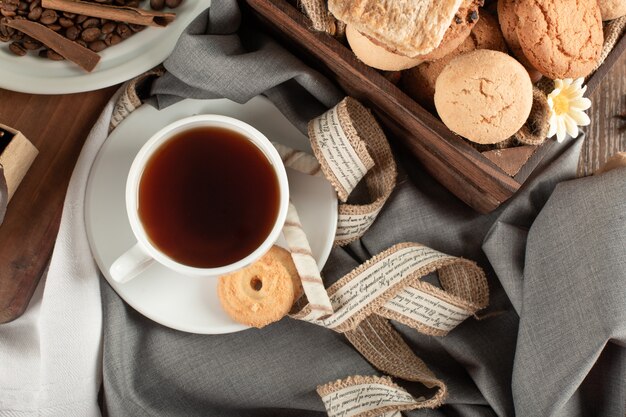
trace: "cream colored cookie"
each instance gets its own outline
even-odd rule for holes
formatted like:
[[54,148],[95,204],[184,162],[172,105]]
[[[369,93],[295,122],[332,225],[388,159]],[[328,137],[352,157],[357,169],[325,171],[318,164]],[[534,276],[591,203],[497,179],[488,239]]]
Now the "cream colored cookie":
[[283,318],[290,310],[295,298],[294,282],[288,269],[281,260],[284,256],[279,247],[273,246],[270,251],[257,261],[245,268],[233,273],[219,277],[218,286],[218,296],[225,311],[232,319],[240,323],[260,328]]
[[626,15],[626,0],[598,0],[598,4],[600,8],[602,20],[605,21],[612,20]]
[[454,58],[444,69],[437,79],[434,99],[437,112],[446,126],[456,133],[476,143],[485,144],[497,143],[508,138],[520,129],[529,116],[533,99],[532,83],[526,70],[520,63],[510,56],[502,52],[486,50],[475,50]]
[[448,63],[457,56],[463,53],[478,49],[488,49],[506,52],[506,46],[501,32],[498,23],[495,18],[486,13],[481,13],[480,19],[472,30],[470,34],[459,47],[444,57],[435,61],[423,63],[402,73],[401,86],[406,93],[425,107],[434,109],[434,104],[433,100],[435,91],[435,84],[438,77]]
[[516,33],[523,52],[533,66],[548,78],[557,79],[586,77],[595,68],[601,53],[603,42],[603,31],[599,6],[597,0],[526,0],[515,3],[515,12],[519,19],[516,28]]
[[359,32],[350,25],[346,25],[346,37],[351,49],[360,60],[367,65],[374,68],[387,71],[397,71],[411,68],[423,62],[421,59],[410,58],[405,56],[390,52],[385,48],[376,44],[371,40]]

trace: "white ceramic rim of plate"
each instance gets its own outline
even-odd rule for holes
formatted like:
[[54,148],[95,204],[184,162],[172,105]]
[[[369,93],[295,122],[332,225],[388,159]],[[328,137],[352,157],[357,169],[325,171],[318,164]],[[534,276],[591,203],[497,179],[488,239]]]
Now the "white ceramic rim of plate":
[[177,13],[177,18],[165,28],[149,27],[119,44],[100,52],[101,60],[92,72],[86,72],[73,63],[65,61],[50,61],[30,54],[23,57],[16,56],[8,51],[8,43],[0,43],[0,87],[9,90],[26,93],[39,94],[69,94],[96,90],[124,82],[153,68],[161,63],[170,55],[183,31],[199,14],[210,6],[212,0],[184,0],[182,5],[173,11]]
[[[187,117],[179,120],[166,126],[153,135],[141,148],[132,163],[128,177],[125,191],[127,213],[133,233],[139,242],[152,258],[166,267],[185,275],[211,277],[227,274],[243,268],[255,261],[265,254],[278,239],[286,219],[289,202],[289,188],[286,171],[280,155],[267,137],[254,127],[240,120],[227,116],[212,114],[203,114]],[[140,180],[147,162],[154,153],[166,142],[180,132],[202,126],[211,126],[233,130],[243,135],[263,153],[273,167],[279,185],[280,193],[279,211],[269,234],[255,250],[243,258],[233,263],[219,267],[207,268],[199,268],[181,264],[157,249],[150,241],[139,218],[138,211],[138,192]]]

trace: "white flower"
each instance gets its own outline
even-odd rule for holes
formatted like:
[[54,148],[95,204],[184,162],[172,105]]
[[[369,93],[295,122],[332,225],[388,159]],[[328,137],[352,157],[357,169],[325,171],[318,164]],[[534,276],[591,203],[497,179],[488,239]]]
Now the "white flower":
[[590,118],[583,112],[591,107],[591,101],[583,96],[587,88],[582,86],[583,78],[579,78],[575,80],[570,79],[554,80],[555,89],[548,95],[547,100],[550,109],[549,130],[547,135],[548,139],[556,134],[558,142],[562,142],[568,133],[573,138],[577,138],[579,131],[578,126],[586,126],[590,124]]

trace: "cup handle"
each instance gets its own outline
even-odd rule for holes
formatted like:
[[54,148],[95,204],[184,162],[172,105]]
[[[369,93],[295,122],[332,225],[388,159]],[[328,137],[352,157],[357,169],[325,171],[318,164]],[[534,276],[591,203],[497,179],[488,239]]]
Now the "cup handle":
[[109,271],[113,280],[120,283],[124,283],[134,278],[142,272],[152,264],[154,260],[140,244],[136,243],[133,247],[128,250],[117,259],[114,262],[111,266]]

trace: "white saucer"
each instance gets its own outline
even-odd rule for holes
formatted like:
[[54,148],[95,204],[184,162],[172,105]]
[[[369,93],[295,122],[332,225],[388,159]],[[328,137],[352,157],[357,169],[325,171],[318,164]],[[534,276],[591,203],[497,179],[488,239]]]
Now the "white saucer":
[[[196,114],[221,114],[239,119],[257,128],[271,140],[302,150],[310,149],[308,140],[265,98],[257,97],[242,105],[226,99],[212,100],[185,100],[161,111],[145,105],[136,110],[113,131],[100,150],[91,170],[86,191],[85,218],[88,236],[93,256],[108,282],[126,302],[143,315],[165,326],[187,332],[207,334],[230,333],[248,328],[232,321],[221,308],[216,292],[217,279],[190,277],[180,275],[158,264],[154,264],[138,277],[125,284],[114,283],[109,274],[109,268],[115,259],[135,243],[126,212],[124,199],[126,178],[135,155],[150,136],[166,125],[178,119]],[[298,209],[302,224],[309,238],[312,250],[320,268],[324,265],[332,248],[337,222],[337,201],[335,192],[326,180],[288,170],[291,198]]]

